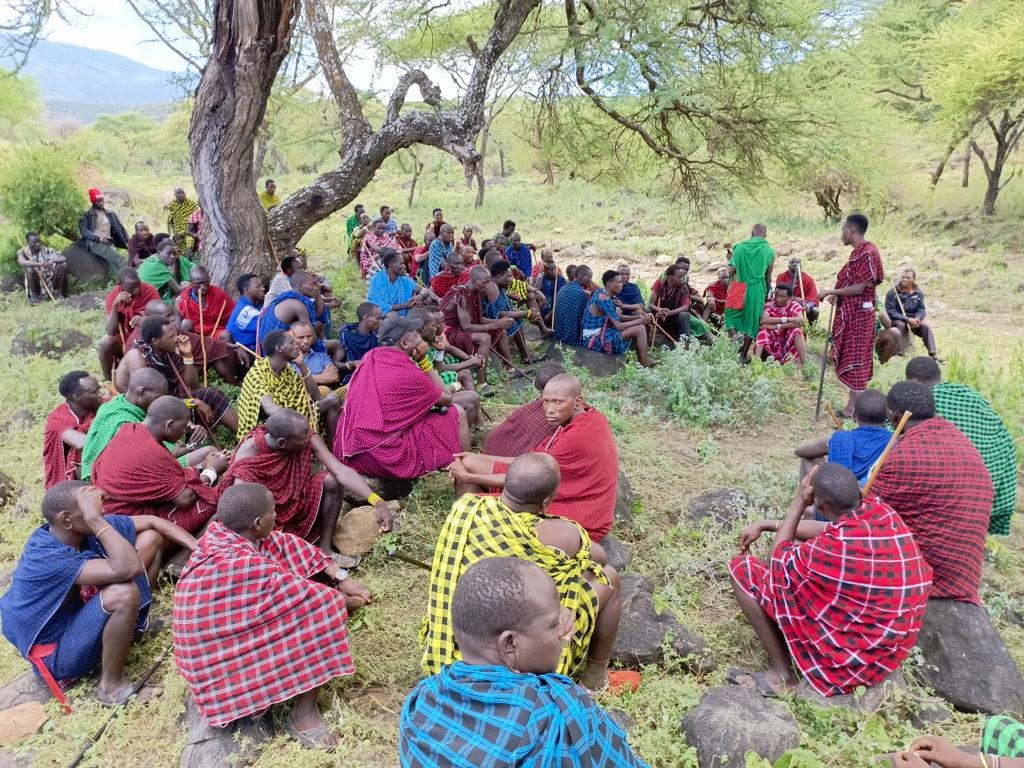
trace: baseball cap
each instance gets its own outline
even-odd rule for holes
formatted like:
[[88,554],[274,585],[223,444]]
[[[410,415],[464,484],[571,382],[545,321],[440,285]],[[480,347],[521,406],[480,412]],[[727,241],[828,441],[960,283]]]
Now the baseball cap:
[[378,338],[382,344],[393,345],[404,335],[408,332],[418,330],[422,328],[424,324],[423,319],[412,319],[398,315],[388,315],[382,322],[378,334]]

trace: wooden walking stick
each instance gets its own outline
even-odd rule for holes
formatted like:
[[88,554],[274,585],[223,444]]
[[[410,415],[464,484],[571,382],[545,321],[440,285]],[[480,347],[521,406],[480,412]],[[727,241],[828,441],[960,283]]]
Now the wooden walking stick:
[[905,411],[900,421],[889,440],[884,450],[872,469],[862,491],[862,497],[866,497],[882,466],[897,440],[903,431],[907,423],[913,415],[911,411]]
[[833,340],[833,335],[832,331],[833,327],[835,303],[830,303],[829,321],[826,336],[826,342],[822,359],[814,420],[815,422],[819,419],[821,410],[823,393],[823,388],[825,373],[828,364],[829,352],[829,347]]
[[831,403],[826,401],[825,406],[827,411],[836,429],[839,430],[843,428],[843,423],[838,417]]
[[199,322],[200,326],[199,330],[201,349],[203,356],[203,386],[205,389],[208,385],[208,366],[205,341],[205,334],[204,311],[203,306],[202,293],[196,290],[199,306]]

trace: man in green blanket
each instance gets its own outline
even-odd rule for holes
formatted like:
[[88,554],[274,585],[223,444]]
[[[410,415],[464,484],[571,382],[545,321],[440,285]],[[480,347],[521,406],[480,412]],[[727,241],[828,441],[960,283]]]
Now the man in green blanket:
[[767,226],[759,223],[754,225],[751,238],[735,245],[728,267],[733,279],[728,291],[724,316],[725,326],[732,339],[737,333],[742,335],[740,357],[743,362],[747,362],[749,349],[753,340],[757,337],[768,291],[771,285],[775,254],[766,241]]
[[[126,393],[118,395],[102,405],[97,412],[86,436],[82,452],[81,476],[84,481],[90,481],[92,467],[101,452],[125,424],[142,423],[151,403],[160,397],[167,395],[167,382],[161,373],[151,368],[143,368],[132,372]],[[206,436],[201,427],[194,427],[189,444],[181,447],[167,443],[167,448],[178,457],[178,462],[183,466],[190,466],[202,461],[212,449],[208,447],[195,450],[189,450]]]
[[179,255],[179,250],[171,238],[160,242],[156,254],[145,259],[137,269],[139,279],[155,288],[163,300],[170,303],[188,286],[188,277],[195,264],[183,255]]

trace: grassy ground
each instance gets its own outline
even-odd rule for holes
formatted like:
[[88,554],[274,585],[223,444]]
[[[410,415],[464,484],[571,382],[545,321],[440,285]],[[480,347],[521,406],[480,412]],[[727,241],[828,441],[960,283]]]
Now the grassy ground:
[[[613,379],[587,382],[588,398],[609,415],[617,437],[621,461],[638,496],[632,529],[617,532],[636,555],[631,568],[655,580],[657,605],[709,640],[720,670],[701,676],[685,673],[677,658],[645,670],[640,692],[603,702],[626,711],[637,722],[629,737],[643,757],[656,766],[696,766],[695,754],[682,737],[678,722],[708,687],[722,684],[726,665],[762,666],[766,660],[731,598],[725,566],[735,551],[736,531],[680,524],[679,515],[693,495],[724,485],[744,489],[756,504],[782,511],[798,478],[791,446],[827,432],[812,420],[815,384],[797,371],[762,365],[740,370],[727,348],[671,357],[652,373],[632,367]],[[408,211],[397,202],[406,196],[399,179],[383,178],[360,197],[367,205],[389,200],[418,232],[435,204],[444,207],[454,224],[475,223],[487,236],[508,216],[518,221],[525,240],[580,247],[584,255],[567,259],[604,269],[628,257],[640,279],[650,284],[658,255],[690,254],[694,260],[694,283],[704,284],[725,255],[720,243],[742,239],[755,217],[767,217],[773,243],[789,242],[819,283],[829,283],[846,256],[835,227],[821,226],[810,213],[765,201],[723,208],[710,225],[687,224],[671,201],[596,190],[568,182],[555,189],[512,182],[490,188],[486,208],[473,211],[466,190],[456,180],[428,179],[428,193]],[[871,227],[891,273],[904,263],[917,266],[949,375],[974,384],[990,396],[1019,439],[1024,432],[1024,356],[1020,320],[1024,299],[1024,257],[1013,249],[1021,241],[1011,205],[1005,217],[983,224],[961,213],[918,216],[916,209]],[[416,636],[426,597],[425,573],[387,558],[379,548],[359,569],[359,577],[376,591],[377,601],[353,620],[351,637],[358,671],[354,677],[330,686],[320,701],[344,738],[335,756],[306,752],[280,738],[263,751],[258,766],[395,766],[396,723],[404,696],[420,677]],[[33,426],[5,428],[0,467],[24,486],[16,500],[0,512],[0,571],[10,567],[37,521],[41,490],[40,447],[43,415],[58,402],[55,380],[72,367],[96,370],[95,352],[89,348],[56,360],[0,356],[0,425],[21,408],[37,418]],[[915,684],[867,716],[785,700],[802,726],[800,765],[858,766],[869,764],[873,755],[904,746],[915,732],[906,719],[925,692]],[[185,736],[179,721],[185,689],[170,661],[156,674],[165,689],[163,696],[116,719],[85,765],[175,766]],[[985,577],[985,601],[1018,663],[1024,663],[1024,632],[1006,620],[1024,605],[1024,526],[1017,520],[1010,538],[990,541]],[[106,713],[86,699],[87,685],[73,691],[74,716],[62,716],[51,703],[53,718],[42,733],[21,747],[41,766],[65,766]],[[445,476],[433,476],[418,483],[395,540],[406,553],[427,560],[452,494]],[[76,326],[98,338],[101,314],[52,307],[28,308],[15,296],[0,309],[0,349],[24,328],[39,334]],[[350,269],[339,262],[344,220],[339,215],[313,229],[304,242],[316,268],[332,275],[347,320],[360,294]],[[128,177],[105,180],[132,191],[136,205],[121,218],[160,220],[161,195],[148,180]],[[961,743],[976,739],[979,717],[958,714],[933,729]],[[131,672],[138,674],[171,642],[167,632],[131,651]],[[8,644],[0,644],[0,682],[27,668]],[[506,392],[487,405],[497,419],[528,394]],[[877,372],[881,389],[903,377],[899,358]],[[158,613],[167,611],[171,590],[165,583],[158,598]],[[720,407],[712,408],[693,393],[706,390]],[[838,405],[842,396],[830,381],[826,393]],[[283,178],[278,185],[286,193],[298,180]],[[905,665],[912,680],[916,659]]]

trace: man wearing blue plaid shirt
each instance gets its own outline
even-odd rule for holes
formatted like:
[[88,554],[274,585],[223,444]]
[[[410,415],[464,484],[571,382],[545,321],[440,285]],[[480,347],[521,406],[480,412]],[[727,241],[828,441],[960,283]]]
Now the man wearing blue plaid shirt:
[[400,720],[400,757],[403,768],[494,768],[511,765],[550,768],[565,766],[646,766],[629,747],[624,732],[584,689],[569,678],[553,672],[574,628],[574,617],[561,607],[553,580],[535,564],[513,558],[489,558],[476,562],[460,577],[452,602],[452,625],[463,658],[421,682],[407,698]]

